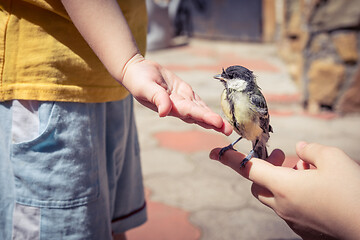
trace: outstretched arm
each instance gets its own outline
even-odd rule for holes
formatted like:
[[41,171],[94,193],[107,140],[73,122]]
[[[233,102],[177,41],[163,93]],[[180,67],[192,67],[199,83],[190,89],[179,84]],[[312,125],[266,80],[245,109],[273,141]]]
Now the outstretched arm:
[[161,117],[169,115],[179,118],[189,123],[195,123],[203,127],[214,129],[229,135],[232,131],[231,126],[218,115],[209,109],[205,104],[193,91],[191,87],[171,72],[158,64],[151,61],[146,60],[139,52],[130,30],[120,8],[115,0],[86,0],[88,1],[61,0],[64,6],[73,22],[79,31],[113,77],[126,88],[140,103],[153,110],[158,112]]

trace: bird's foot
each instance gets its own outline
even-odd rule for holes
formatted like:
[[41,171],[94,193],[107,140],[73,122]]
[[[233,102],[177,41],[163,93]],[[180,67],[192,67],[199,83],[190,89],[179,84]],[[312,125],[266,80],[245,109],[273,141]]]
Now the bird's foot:
[[254,155],[254,150],[251,150],[249,154],[245,157],[241,163],[241,168],[244,168],[246,164]]
[[236,150],[235,148],[234,150],[233,144],[231,144],[221,149],[219,153],[219,159],[220,161],[222,156],[226,151],[231,150],[237,151]]

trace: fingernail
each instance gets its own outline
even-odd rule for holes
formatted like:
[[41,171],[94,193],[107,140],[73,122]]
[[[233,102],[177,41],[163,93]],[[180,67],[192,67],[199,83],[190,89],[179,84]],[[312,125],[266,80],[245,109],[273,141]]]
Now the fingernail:
[[301,141],[297,143],[297,145],[299,149],[303,149],[308,143],[304,141]]

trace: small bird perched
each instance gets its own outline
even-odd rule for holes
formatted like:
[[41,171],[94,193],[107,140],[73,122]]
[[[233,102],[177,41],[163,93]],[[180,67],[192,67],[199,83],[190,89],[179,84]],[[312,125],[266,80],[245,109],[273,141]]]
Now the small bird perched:
[[234,149],[233,147],[240,139],[245,138],[252,141],[253,148],[245,159],[241,162],[241,167],[244,167],[249,160],[254,156],[265,160],[268,156],[266,144],[270,136],[269,133],[273,131],[271,126],[269,124],[269,115],[266,101],[257,84],[253,72],[242,66],[230,66],[220,74],[213,77],[222,82],[225,88],[221,96],[221,106],[226,118],[240,136],[241,137],[228,146],[221,149],[219,156],[220,159],[223,153],[230,149]]

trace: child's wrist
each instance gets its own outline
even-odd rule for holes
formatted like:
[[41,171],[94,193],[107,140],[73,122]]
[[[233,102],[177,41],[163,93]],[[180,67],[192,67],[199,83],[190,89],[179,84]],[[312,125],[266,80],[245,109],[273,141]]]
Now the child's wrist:
[[141,62],[145,59],[144,58],[140,53],[135,53],[124,65],[121,72],[120,73],[118,78],[117,76],[117,81],[123,84],[124,84],[124,80],[126,73],[130,67],[134,64]]

